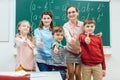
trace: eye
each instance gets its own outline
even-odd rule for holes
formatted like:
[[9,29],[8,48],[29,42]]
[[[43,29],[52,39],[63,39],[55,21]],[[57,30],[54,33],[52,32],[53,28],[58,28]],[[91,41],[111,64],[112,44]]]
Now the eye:
[[92,29],[94,26],[91,26]]
[[56,35],[59,36],[59,34]]
[[60,35],[63,36],[63,34]]
[[45,20],[47,18],[42,18]]
[[69,11],[68,14],[74,13],[73,14],[77,11]]
[[27,26],[27,28],[30,28],[30,26]]
[[46,19],[51,19],[49,17]]
[[26,25],[21,25],[24,27],[26,27]]
[[89,26],[85,26],[88,28],[89,28]]

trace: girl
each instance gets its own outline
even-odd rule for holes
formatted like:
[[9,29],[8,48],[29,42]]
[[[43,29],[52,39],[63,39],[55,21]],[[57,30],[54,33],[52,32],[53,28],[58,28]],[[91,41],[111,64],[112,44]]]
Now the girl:
[[[25,71],[35,71],[35,64],[33,50],[35,47],[33,43],[33,40],[35,39],[33,39],[31,27],[29,22],[25,20],[24,20],[20,22],[19,21],[18,28],[19,35],[17,35],[15,39],[17,51],[16,60],[16,71],[24,70]],[[30,36],[27,35],[30,34]]]
[[54,25],[53,26],[52,13],[49,11],[44,11],[41,16],[41,21],[39,26],[36,30],[35,28],[34,34],[35,38],[35,42],[37,50],[38,55],[36,57],[37,65],[40,71],[51,71],[52,69],[52,67],[50,66],[52,63],[51,49],[51,45],[53,42],[54,41],[52,35],[52,31],[51,31]]

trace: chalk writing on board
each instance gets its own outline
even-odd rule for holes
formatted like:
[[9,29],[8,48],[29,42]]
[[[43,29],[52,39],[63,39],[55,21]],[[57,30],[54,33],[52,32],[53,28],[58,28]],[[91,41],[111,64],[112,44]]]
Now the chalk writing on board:
[[105,7],[104,4],[102,4],[100,3],[97,8],[97,10],[99,13],[102,9],[103,8]]
[[52,1],[49,3],[54,3],[54,0],[50,0]]
[[90,3],[86,3],[88,4],[85,6],[81,6],[81,11],[79,12],[87,12],[88,13],[94,10],[92,7],[89,6],[91,6]]
[[[39,11],[42,10],[48,10],[48,8],[52,9],[50,10],[53,11],[55,21],[57,18],[57,20],[60,19],[64,21],[68,20],[67,19],[66,14],[67,13],[60,15],[57,13],[56,13],[58,10],[62,12],[66,12],[66,8],[72,3],[68,2],[61,5],[55,5],[53,8],[52,5],[55,4],[54,0],[49,1],[51,2],[46,1],[46,2],[43,0],[42,1],[44,2],[41,2],[38,0],[37,1],[36,3],[43,3],[41,4],[35,4],[35,1],[33,0],[31,2],[30,8],[31,18],[31,22],[34,22],[35,20],[39,20],[39,18],[40,14],[36,13],[38,9]],[[100,3],[95,7],[89,2],[84,5],[80,3],[78,3],[75,5],[79,8],[80,14],[85,14],[83,13],[87,14],[85,15],[80,16],[80,19],[84,21],[85,19],[91,17],[95,15],[91,15],[94,13],[92,12],[94,12],[98,13],[96,15],[97,16],[92,18],[94,18],[98,21],[96,22],[101,22],[101,20],[104,16],[104,13],[102,13],[102,9],[106,6],[104,4]],[[45,5],[42,5],[43,4]]]
[[48,6],[48,2],[46,2],[45,7],[44,6],[45,10],[47,10]]
[[101,17],[104,17],[103,12],[102,14],[98,14],[97,18],[97,22],[101,22],[102,18],[101,20]]

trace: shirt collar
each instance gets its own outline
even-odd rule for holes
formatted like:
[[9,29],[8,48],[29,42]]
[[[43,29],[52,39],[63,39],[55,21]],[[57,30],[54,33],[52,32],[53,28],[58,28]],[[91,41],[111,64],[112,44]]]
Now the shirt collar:
[[[89,35],[96,35],[93,33],[91,34]],[[87,32],[84,33],[87,34]]]
[[50,28],[48,27],[43,26],[44,31],[45,30],[48,30]]
[[61,47],[62,49],[63,46],[61,42],[55,41],[58,43],[59,47]]
[[[71,21],[70,22],[69,20],[69,25],[75,27],[77,27],[75,26],[74,25]],[[78,21],[77,26],[78,28],[80,26],[80,22],[78,20],[77,23]]]

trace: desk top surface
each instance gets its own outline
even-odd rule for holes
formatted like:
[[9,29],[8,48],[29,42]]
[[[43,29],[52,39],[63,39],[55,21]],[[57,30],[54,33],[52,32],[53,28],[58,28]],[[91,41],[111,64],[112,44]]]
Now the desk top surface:
[[[62,80],[61,76],[59,72],[29,72],[25,74],[30,74],[30,79],[33,80],[57,80],[55,79],[60,80]],[[22,73],[10,72],[0,72],[0,75],[15,76],[23,76],[23,74]]]

